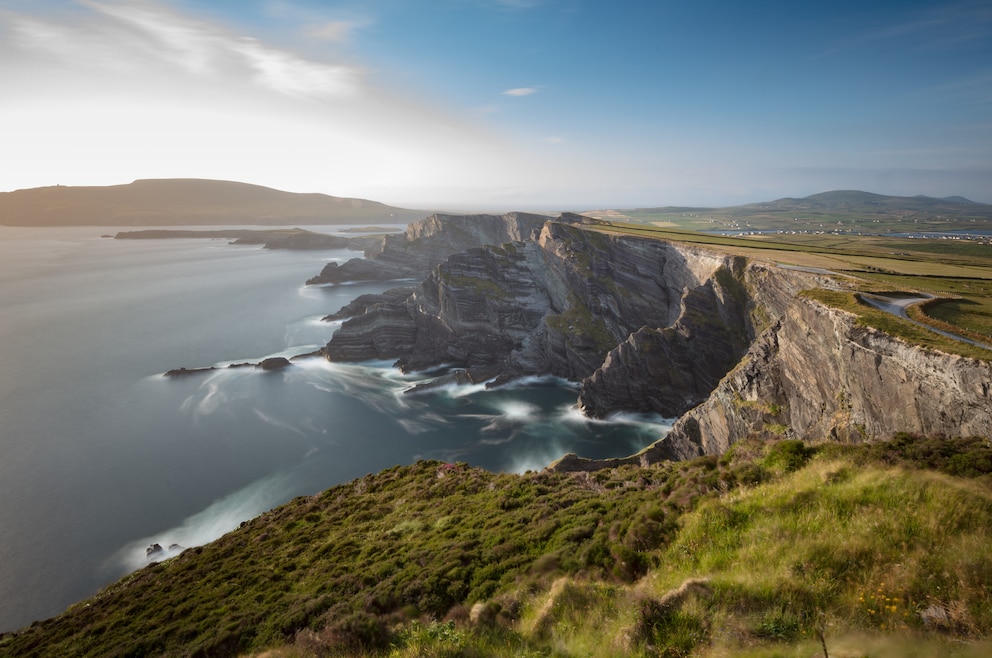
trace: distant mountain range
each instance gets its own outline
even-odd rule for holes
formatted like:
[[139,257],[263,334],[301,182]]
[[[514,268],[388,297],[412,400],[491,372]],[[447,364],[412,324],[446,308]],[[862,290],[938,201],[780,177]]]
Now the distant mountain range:
[[238,182],[198,179],[136,180],[130,184],[100,187],[74,187],[60,186],[26,189],[0,194],[0,225],[17,226],[83,226],[90,225],[123,226],[262,224],[269,225],[309,224],[406,223],[424,218],[430,211],[403,209],[368,200],[336,197],[323,194],[299,194]]
[[905,210],[934,211],[942,209],[957,211],[969,211],[986,212],[992,216],[992,205],[975,202],[961,196],[938,198],[920,195],[910,197],[885,195],[855,190],[836,190],[814,194],[800,198],[786,197],[772,201],[751,203],[738,206],[720,207],[674,207],[638,208],[637,211],[700,211],[704,210],[743,214],[762,213],[771,210],[780,210],[841,209],[845,211],[869,213],[897,209]]
[[969,206],[968,211],[983,207],[992,212],[992,206],[975,202],[961,196],[953,196],[941,198],[935,198],[923,195],[908,197],[883,195],[854,190],[838,190],[815,194],[802,198],[783,198],[772,202],[748,204],[737,208],[767,209],[772,208],[786,209],[823,208],[840,208],[865,212],[882,209],[927,210],[938,210],[942,208],[953,210],[962,210],[962,206]]

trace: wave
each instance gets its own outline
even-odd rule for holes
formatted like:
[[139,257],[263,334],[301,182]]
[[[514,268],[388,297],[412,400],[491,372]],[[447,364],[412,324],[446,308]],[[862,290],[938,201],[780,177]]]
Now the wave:
[[[273,501],[287,499],[293,479],[291,472],[281,472],[261,479],[231,494],[216,501],[203,510],[190,516],[177,526],[152,535],[129,542],[112,555],[104,564],[104,569],[120,574],[132,572],[146,565],[151,561],[159,561],[178,554],[183,550],[206,544],[235,529],[244,521],[271,509]],[[163,550],[150,556],[147,551],[153,544],[158,544]]]

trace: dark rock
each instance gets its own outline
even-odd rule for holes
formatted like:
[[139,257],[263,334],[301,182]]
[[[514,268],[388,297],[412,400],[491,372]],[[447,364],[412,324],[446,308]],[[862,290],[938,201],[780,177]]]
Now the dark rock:
[[321,233],[302,231],[282,236],[271,237],[264,242],[264,249],[312,250],[349,248],[351,241],[347,238]]
[[460,386],[475,385],[493,381],[498,374],[498,369],[492,368],[477,368],[472,370],[456,369],[405,390],[404,394],[412,395],[433,392],[451,386]]
[[717,270],[705,284],[687,291],[682,298],[680,314],[675,323],[665,328],[642,327],[608,354],[602,366],[582,383],[578,407],[591,417],[603,417],[619,409],[658,414],[672,419],[704,401],[722,378],[745,354],[754,335],[753,325],[750,318],[750,298],[742,281],[743,263],[739,263],[736,275],[728,269]]
[[365,313],[377,304],[384,303],[399,305],[404,303],[415,290],[414,286],[404,288],[394,288],[379,294],[367,294],[357,297],[333,314],[325,316],[322,320],[328,322],[348,319]]
[[282,369],[292,365],[289,359],[282,357],[270,357],[265,359],[258,364],[258,367],[266,371],[270,371]]
[[161,545],[157,543],[155,543],[146,548],[146,558],[151,559],[161,555],[165,552]]
[[203,374],[216,370],[216,367],[195,368],[189,369],[183,367],[176,369],[170,370],[164,373],[164,376],[172,378]]

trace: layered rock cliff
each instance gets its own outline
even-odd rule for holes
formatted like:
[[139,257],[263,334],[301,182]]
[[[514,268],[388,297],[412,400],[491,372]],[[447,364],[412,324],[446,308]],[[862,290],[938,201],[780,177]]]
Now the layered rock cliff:
[[801,297],[757,340],[737,368],[727,375],[706,402],[681,418],[671,433],[656,446],[660,457],[682,459],[703,454],[721,453],[738,440],[752,434],[781,435],[811,441],[830,439],[856,441],[872,438],[885,439],[900,431],[934,436],[992,436],[992,363],[917,348],[877,330],[857,325],[856,316]]
[[[681,416],[670,434],[629,461],[646,462],[720,453],[747,435],[786,436],[807,440],[885,438],[900,431],[936,435],[992,435],[992,366],[988,363],[926,351],[857,324],[855,317],[797,294],[804,289],[838,286],[830,277],[754,262],[710,249],[608,231],[591,220],[571,216],[545,221],[536,229],[537,216],[484,216],[483,220],[464,218],[448,227],[449,218],[435,217],[388,241],[361,267],[372,267],[388,252],[388,263],[403,263],[402,253],[427,253],[410,259],[418,267],[440,260],[419,285],[359,298],[337,317],[349,317],[322,351],[331,360],[391,359],[406,371],[422,371],[446,365],[458,370],[445,381],[500,382],[526,375],[553,375],[580,383],[578,406],[589,416],[602,417],[621,411]],[[563,469],[596,468],[598,464],[571,457],[556,466]],[[505,240],[456,252],[440,259],[458,245],[485,240]],[[474,220],[483,225],[467,230]]]
[[[308,284],[328,284],[359,281],[386,281],[407,278],[421,279],[450,256],[465,250],[483,245],[499,245],[510,241],[529,240],[550,217],[542,215],[516,212],[503,215],[455,215],[435,214],[409,225],[404,233],[386,235],[376,244],[367,248],[363,258],[352,259],[340,265],[335,262],[328,263],[319,274],[307,281]],[[568,221],[592,221],[573,214]]]
[[[518,230],[515,217],[502,232],[488,225],[485,239],[522,238],[457,252],[435,267],[419,286],[362,298],[344,311],[352,314],[323,350],[328,359],[339,361],[390,359],[409,372],[445,365],[464,369],[470,381],[502,381],[525,375],[553,375],[582,383],[579,405],[589,415],[602,417],[618,411],[651,412],[673,418],[704,400],[724,375],[739,361],[756,335],[756,321],[780,313],[803,277],[747,264],[744,259],[708,250],[641,237],[606,233],[569,215],[562,221],[544,221],[539,231]],[[440,225],[410,229],[406,237],[408,244],[451,231]],[[752,288],[769,277],[777,281],[758,294]],[[406,248],[389,247],[395,256]]]

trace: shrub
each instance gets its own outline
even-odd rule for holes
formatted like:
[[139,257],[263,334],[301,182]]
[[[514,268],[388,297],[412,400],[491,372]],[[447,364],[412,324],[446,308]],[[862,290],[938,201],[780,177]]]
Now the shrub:
[[803,467],[815,453],[814,449],[799,440],[790,439],[773,442],[762,463],[766,467],[780,470],[785,473],[793,472]]

